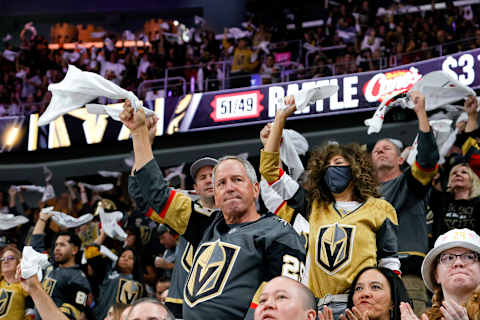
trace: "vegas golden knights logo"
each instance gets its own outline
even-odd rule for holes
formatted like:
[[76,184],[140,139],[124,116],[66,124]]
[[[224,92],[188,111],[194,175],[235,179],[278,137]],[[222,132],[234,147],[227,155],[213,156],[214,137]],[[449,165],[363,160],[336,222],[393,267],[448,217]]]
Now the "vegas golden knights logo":
[[140,232],[143,245],[146,245],[150,240],[152,235],[152,231],[153,231],[151,228],[143,226],[142,226],[138,229],[140,229]]
[[318,237],[316,243],[316,262],[319,267],[328,274],[333,275],[350,263],[352,256],[354,235],[356,227],[349,225],[334,224],[323,226],[319,229]]
[[8,312],[12,303],[13,291],[2,289],[0,292],[0,318],[4,317]]
[[125,279],[119,279],[119,283],[118,287],[117,292],[116,302],[120,303],[129,304],[133,303],[133,302],[141,297],[143,290],[142,285],[136,281]]
[[218,240],[214,242],[203,243],[196,251],[194,263],[186,284],[184,291],[185,302],[191,307],[220,295],[223,291],[225,285],[239,253],[240,247],[232,244],[222,242]]
[[193,246],[189,243],[187,243],[187,245],[183,253],[181,261],[182,265],[182,266],[187,273],[190,271],[193,261],[193,257],[194,253],[193,250]]
[[52,279],[48,277],[46,277],[43,282],[42,285],[45,292],[47,292],[48,295],[52,296],[53,291],[55,287],[57,280]]

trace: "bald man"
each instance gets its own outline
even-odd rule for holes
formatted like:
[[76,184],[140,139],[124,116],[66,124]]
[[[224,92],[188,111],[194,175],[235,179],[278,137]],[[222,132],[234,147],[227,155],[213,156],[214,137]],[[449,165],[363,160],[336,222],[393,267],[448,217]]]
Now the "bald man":
[[259,299],[259,303],[255,311],[255,320],[271,319],[282,320],[312,320],[316,319],[316,303],[314,295],[306,286],[299,282],[286,277],[280,276],[269,281],[264,287]]

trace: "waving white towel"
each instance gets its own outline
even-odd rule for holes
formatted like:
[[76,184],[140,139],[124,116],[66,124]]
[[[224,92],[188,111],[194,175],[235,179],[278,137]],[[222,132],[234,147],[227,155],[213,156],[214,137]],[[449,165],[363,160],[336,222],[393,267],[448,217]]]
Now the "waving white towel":
[[52,211],[54,215],[52,216],[52,220],[53,220],[60,226],[66,228],[75,228],[80,226],[89,222],[93,219],[93,215],[89,213],[83,215],[77,218],[73,217],[62,212],[54,211]]
[[[113,120],[120,121],[120,114],[122,110],[117,108],[111,107],[105,105],[97,104],[87,104],[86,106],[87,112],[91,114],[102,115],[102,114],[110,116]],[[147,117],[154,116],[152,115],[157,115],[158,118],[160,116],[153,111],[147,108],[143,107],[140,108],[145,112],[145,113]]]
[[52,185],[48,183],[45,187],[41,186],[31,185],[23,185],[15,186],[16,190],[19,191],[25,190],[26,191],[33,191],[43,193],[41,201],[44,202],[53,198],[55,198],[55,192]]
[[26,216],[16,215],[8,213],[0,213],[0,230],[8,230],[23,224],[27,223],[29,220]]
[[48,88],[52,93],[51,101],[47,108],[38,121],[38,126],[46,125],[60,116],[81,107],[98,97],[106,97],[114,99],[129,99],[135,110],[141,107],[142,103],[133,93],[123,89],[114,83],[105,79],[98,74],[90,72],[83,71],[70,64],[65,78],[61,82],[54,84],[50,84]]
[[299,156],[305,154],[308,150],[309,146],[307,140],[299,133],[293,130],[289,129],[284,129],[282,135],[283,140],[281,144],[280,151],[280,157],[282,161],[286,164],[289,169],[290,173],[294,180],[298,180],[298,179],[304,171],[304,167]]
[[105,212],[103,207],[99,206],[99,213],[102,226],[105,232],[109,237],[123,241],[127,238],[127,234],[125,232],[118,223],[123,217],[123,213],[119,211],[111,212]]
[[27,279],[35,275],[37,275],[39,281],[43,280],[42,279],[42,269],[46,268],[49,264],[48,259],[48,255],[40,253],[36,251],[30,246],[25,246],[22,251],[21,270],[21,275],[23,279]]
[[[476,96],[475,91],[442,71],[435,71],[427,74],[412,87],[409,91],[419,90],[425,97],[426,112],[440,108],[447,107],[452,103],[471,95]],[[368,134],[380,132],[386,112],[391,108],[388,107],[400,106],[404,108],[409,108],[413,109],[414,105],[408,96],[402,96],[402,93],[396,92],[383,100],[372,118],[365,120],[365,125],[368,126]]]
[[85,183],[80,182],[79,185],[83,185],[84,187],[97,192],[103,192],[111,190],[114,188],[114,185],[110,183],[104,184],[93,185]]
[[104,177],[110,177],[117,178],[121,176],[122,174],[123,173],[116,171],[112,171],[100,170],[99,169],[98,174]]

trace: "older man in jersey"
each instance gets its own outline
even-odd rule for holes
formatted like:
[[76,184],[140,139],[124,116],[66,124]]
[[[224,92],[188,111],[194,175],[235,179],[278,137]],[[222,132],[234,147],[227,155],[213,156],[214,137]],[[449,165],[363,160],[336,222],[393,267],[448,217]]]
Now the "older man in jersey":
[[196,204],[187,196],[176,192],[168,187],[155,160],[148,137],[148,129],[145,122],[145,114],[141,109],[136,112],[127,100],[120,116],[123,123],[131,130],[135,160],[134,174],[130,177],[129,190],[134,198],[146,199],[147,215],[156,222],[167,224],[185,237],[196,249],[195,257],[184,290],[183,315],[185,319],[252,319],[254,306],[250,308],[251,302],[264,283],[279,275],[284,275],[298,280],[305,260],[305,251],[301,239],[291,226],[274,215],[261,215],[257,212],[256,205],[259,189],[255,171],[249,162],[237,157],[225,157],[219,160],[213,171],[213,179],[215,204],[219,209],[211,213],[200,205]]

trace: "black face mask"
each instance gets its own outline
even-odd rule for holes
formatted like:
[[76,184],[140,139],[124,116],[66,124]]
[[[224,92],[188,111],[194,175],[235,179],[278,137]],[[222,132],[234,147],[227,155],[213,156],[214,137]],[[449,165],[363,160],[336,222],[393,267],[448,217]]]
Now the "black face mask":
[[341,193],[346,189],[352,179],[352,172],[350,166],[329,166],[326,171],[324,176],[324,180],[331,192],[336,194]]

